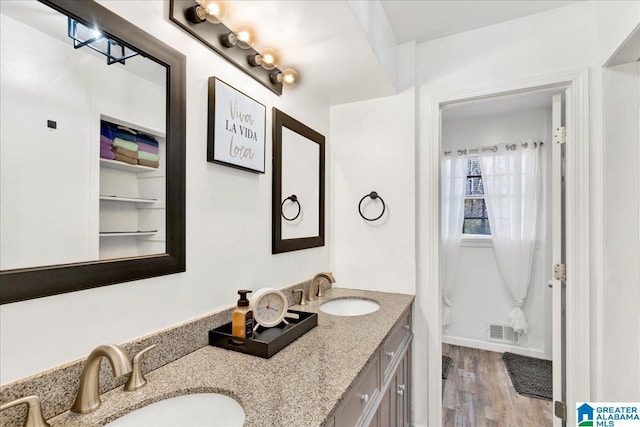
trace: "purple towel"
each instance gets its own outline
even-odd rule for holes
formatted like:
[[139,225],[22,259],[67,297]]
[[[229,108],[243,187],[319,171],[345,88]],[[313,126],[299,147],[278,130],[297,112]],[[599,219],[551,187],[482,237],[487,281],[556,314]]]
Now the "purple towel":
[[113,148],[112,144],[106,144],[101,142],[100,147],[102,149],[112,150]]
[[111,149],[107,149],[101,146],[100,151],[100,157],[103,158],[113,160],[115,157],[113,152]]
[[159,148],[139,141],[137,142],[139,150],[142,151],[155,154],[159,154]]
[[156,147],[160,146],[158,142],[153,136],[142,133],[138,133],[137,137],[137,141],[145,143],[152,146]]
[[113,144],[113,140],[104,135],[101,135],[100,138],[101,145],[107,145],[111,146]]

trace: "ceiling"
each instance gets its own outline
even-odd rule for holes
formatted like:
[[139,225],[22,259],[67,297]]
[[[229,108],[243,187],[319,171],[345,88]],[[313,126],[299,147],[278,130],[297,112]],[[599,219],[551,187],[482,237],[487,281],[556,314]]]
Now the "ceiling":
[[429,0],[381,0],[382,4],[398,43],[403,43],[414,40],[420,43],[507,21],[576,3],[576,1],[545,0],[543,1],[535,0]]

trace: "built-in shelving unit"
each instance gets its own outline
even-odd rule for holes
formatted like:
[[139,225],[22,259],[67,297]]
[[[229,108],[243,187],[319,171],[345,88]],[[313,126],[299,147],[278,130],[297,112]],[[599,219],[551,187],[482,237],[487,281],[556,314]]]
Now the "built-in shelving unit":
[[129,256],[146,255],[166,252],[166,205],[165,201],[166,187],[166,177],[164,164],[165,156],[165,133],[101,114],[101,120],[130,128],[151,135],[159,142],[160,166],[156,168],[100,158],[100,177],[99,208],[100,212],[99,233],[99,259],[106,259]]

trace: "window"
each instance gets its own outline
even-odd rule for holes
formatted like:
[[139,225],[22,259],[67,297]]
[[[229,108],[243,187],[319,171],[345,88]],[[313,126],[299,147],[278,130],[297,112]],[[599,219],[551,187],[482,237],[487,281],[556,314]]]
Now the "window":
[[482,178],[480,168],[480,160],[478,156],[471,156],[468,161],[464,210],[463,234],[487,235],[491,235],[484,196],[484,192]]

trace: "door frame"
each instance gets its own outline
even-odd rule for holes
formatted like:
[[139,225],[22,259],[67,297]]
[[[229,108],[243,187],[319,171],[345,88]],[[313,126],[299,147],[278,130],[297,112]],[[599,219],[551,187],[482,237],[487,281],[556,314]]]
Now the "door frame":
[[566,357],[573,362],[566,369],[567,425],[575,425],[575,401],[590,401],[591,372],[590,268],[589,258],[590,244],[590,199],[589,78],[588,67],[486,87],[420,97],[418,103],[419,117],[425,118],[425,133],[418,148],[418,225],[417,285],[416,294],[416,319],[424,326],[413,328],[416,333],[414,352],[427,354],[427,369],[414,357],[415,386],[414,409],[424,404],[416,400],[421,396],[427,395],[427,426],[441,425],[442,415],[441,357],[442,351],[440,252],[440,187],[441,107],[449,104],[551,88],[567,88],[571,96],[566,101],[566,126],[567,130],[566,161],[567,185],[566,189],[567,217],[572,219],[566,225],[567,300],[566,311]]

